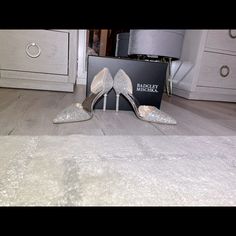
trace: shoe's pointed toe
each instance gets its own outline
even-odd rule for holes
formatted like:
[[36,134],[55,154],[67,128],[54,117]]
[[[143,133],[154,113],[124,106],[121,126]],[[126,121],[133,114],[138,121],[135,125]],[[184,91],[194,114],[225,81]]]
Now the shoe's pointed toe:
[[79,103],[73,103],[73,104],[66,108],[61,112],[53,119],[53,123],[55,124],[64,123],[76,122],[80,121],[84,121],[88,120],[92,118],[92,114],[84,110],[82,105]]
[[[107,94],[112,89],[113,85],[113,79],[110,73],[108,68],[105,67],[94,76],[92,83],[90,88],[91,92],[88,97],[86,97],[82,104],[78,103],[74,103],[65,109],[56,116],[53,120],[53,124],[66,123],[72,122],[85,121],[91,119],[93,115],[93,107],[94,105],[101,96]],[[105,111],[105,107],[104,105],[104,109]]]
[[139,106],[138,110],[140,118],[143,120],[156,123],[163,124],[171,124],[173,125],[177,124],[177,121],[169,115],[164,112],[153,106]]

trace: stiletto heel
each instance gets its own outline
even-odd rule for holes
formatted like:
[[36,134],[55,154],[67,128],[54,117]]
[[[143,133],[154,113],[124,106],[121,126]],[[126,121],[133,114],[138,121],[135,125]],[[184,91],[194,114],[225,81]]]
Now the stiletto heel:
[[117,93],[116,96],[116,112],[120,111],[119,110],[119,98],[120,94]]
[[103,111],[106,111],[107,97],[107,93],[106,93],[102,96],[104,96],[103,105]]
[[[139,105],[139,103],[135,97],[133,95],[133,89],[131,80],[128,75],[123,71],[125,70],[120,69],[116,74],[114,78],[114,82],[113,87],[116,93],[117,94],[122,94],[131,104],[137,117],[140,119],[145,121],[158,123],[165,124],[176,124],[177,122],[171,117],[167,114],[160,110],[154,106]],[[118,109],[119,97],[117,95],[116,99],[116,112]]]
[[59,113],[53,121],[53,123],[64,123],[81,121],[85,121],[91,119],[93,115],[93,107],[97,100],[104,95],[104,99],[103,110],[107,109],[106,108],[107,93],[112,89],[113,85],[113,79],[108,69],[104,67],[99,73],[95,75],[91,84],[91,92],[89,96],[82,102],[82,104],[78,103],[74,103],[65,109],[60,113]]

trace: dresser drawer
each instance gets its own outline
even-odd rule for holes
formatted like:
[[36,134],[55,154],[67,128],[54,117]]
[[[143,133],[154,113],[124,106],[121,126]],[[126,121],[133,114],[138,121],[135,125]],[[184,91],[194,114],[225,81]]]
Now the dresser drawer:
[[53,74],[68,75],[68,60],[69,54],[68,50],[69,46],[69,33],[65,32],[48,30],[2,30],[0,33],[0,70],[20,71]]
[[236,30],[209,30],[207,36],[206,44],[205,45],[206,49],[210,49],[223,50],[229,51],[236,52]]
[[221,88],[236,89],[236,56],[221,54],[208,52],[204,52],[201,64],[199,77],[198,84],[200,86],[205,86],[210,87]]

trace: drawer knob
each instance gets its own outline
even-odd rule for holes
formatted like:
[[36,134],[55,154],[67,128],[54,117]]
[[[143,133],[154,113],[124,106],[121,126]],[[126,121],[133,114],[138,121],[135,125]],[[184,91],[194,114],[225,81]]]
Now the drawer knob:
[[[34,58],[35,58],[39,57],[41,53],[41,49],[39,45],[33,42],[29,43],[26,47],[26,53],[29,57]],[[32,51],[34,52],[31,52]]]
[[229,36],[232,38],[236,38],[236,33],[233,33],[233,30],[229,30]]
[[230,72],[230,68],[226,65],[222,65],[224,66],[221,66],[220,71],[220,75],[223,77],[227,77],[228,76]]

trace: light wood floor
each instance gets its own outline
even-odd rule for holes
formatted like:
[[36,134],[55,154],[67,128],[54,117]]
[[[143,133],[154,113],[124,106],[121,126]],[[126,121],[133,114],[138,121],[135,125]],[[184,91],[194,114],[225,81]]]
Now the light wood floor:
[[15,89],[0,88],[0,135],[68,135],[73,134],[96,135],[211,135],[236,135],[236,103],[230,103],[218,102],[196,101],[188,100],[176,96],[168,97],[164,94],[161,109],[177,119],[178,125],[164,125],[145,122],[137,119],[133,111],[121,111],[117,114],[115,111],[111,110],[104,112],[101,110],[96,110],[93,118],[89,121],[63,124],[53,124],[52,121],[56,114],[69,105],[74,102],[82,102],[85,97],[85,86],[78,86],[74,93],[57,92]]

